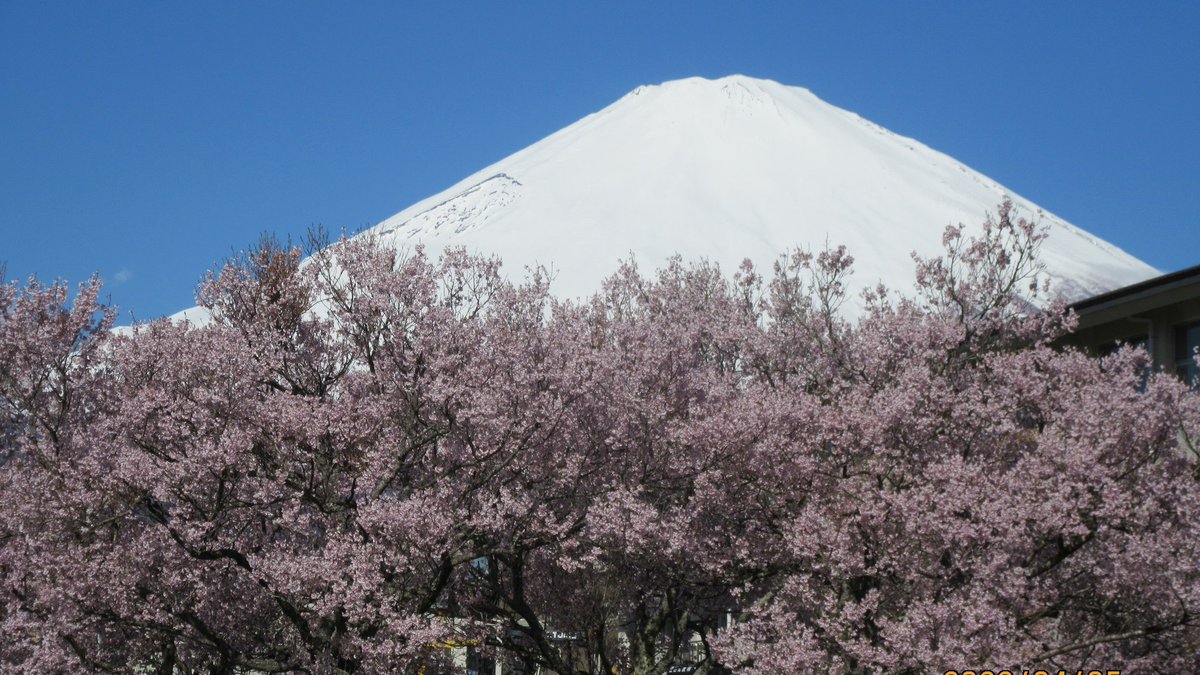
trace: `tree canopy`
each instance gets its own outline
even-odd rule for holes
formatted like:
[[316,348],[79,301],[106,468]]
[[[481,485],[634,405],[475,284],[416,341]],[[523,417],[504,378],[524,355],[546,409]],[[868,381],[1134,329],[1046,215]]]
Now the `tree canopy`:
[[[698,663],[701,673],[921,673],[959,668],[1121,667],[1131,671],[1187,671],[1200,654],[1200,464],[1200,396],[1166,374],[1146,374],[1147,356],[1131,348],[1101,360],[1053,346],[1073,321],[1060,302],[1033,308],[1045,291],[1035,258],[1042,232],[1003,206],[975,238],[949,227],[942,258],[915,261],[919,293],[908,299],[881,287],[856,300],[842,290],[853,261],[844,249],[790,254],[765,274],[747,264],[730,277],[709,264],[674,261],[650,276],[628,262],[584,302],[555,299],[544,274],[506,282],[496,261],[453,250],[436,260],[363,237],[342,240],[302,262],[299,250],[265,242],[207,276],[197,295],[214,319],[204,327],[157,321],[115,332],[94,278],[72,297],[65,283],[0,285],[0,669],[13,672],[314,673],[450,672],[454,645],[556,673],[663,675],[673,663]],[[850,321],[840,309],[848,301],[865,303],[861,318]]]

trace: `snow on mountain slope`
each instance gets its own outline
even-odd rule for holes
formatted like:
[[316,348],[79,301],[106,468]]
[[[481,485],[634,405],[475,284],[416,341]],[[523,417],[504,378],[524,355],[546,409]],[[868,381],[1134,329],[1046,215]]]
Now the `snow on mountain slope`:
[[[422,243],[433,257],[449,245],[500,256],[509,275],[520,278],[527,266],[545,265],[556,275],[551,290],[561,297],[586,297],[599,288],[599,282],[631,255],[646,272],[659,266],[673,254],[716,261],[729,274],[747,257],[767,273],[777,257],[797,247],[815,250],[844,243],[856,261],[850,292],[881,282],[902,292],[912,289],[915,269],[909,252],[939,255],[944,226],[960,223],[975,227],[1009,195],[1022,215],[1035,216],[1038,207],[950,157],[822,101],[806,89],[737,75],[714,80],[693,78],[640,87],[610,105],[384,220],[369,231],[400,247]],[[1041,217],[1051,228],[1041,254],[1056,290],[1075,300],[1158,275],[1156,269],[1047,212]],[[190,309],[188,318],[202,321],[202,313]]]
[[[693,78],[637,88],[618,101],[383,221],[372,230],[401,246],[422,242],[432,254],[454,244],[501,256],[508,274],[520,275],[525,266],[543,264],[557,272],[552,289],[564,297],[586,296],[631,253],[645,270],[656,267],[672,254],[715,260],[730,273],[746,256],[762,267],[796,246],[812,249],[844,243],[856,260],[855,286],[862,287],[881,281],[899,290],[912,288],[913,264],[908,252],[939,253],[943,228],[949,224],[976,225],[1009,194],[1022,213],[1033,216],[1038,207],[954,159],[820,100],[808,90],[741,75],[712,80]],[[1059,290],[1074,299],[1156,276],[1155,269],[1049,213],[1043,214],[1052,231],[1043,248],[1043,259]]]

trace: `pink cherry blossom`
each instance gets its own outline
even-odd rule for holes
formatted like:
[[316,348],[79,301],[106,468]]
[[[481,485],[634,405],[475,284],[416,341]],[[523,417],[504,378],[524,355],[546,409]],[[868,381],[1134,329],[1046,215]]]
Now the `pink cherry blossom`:
[[1200,395],[1165,373],[1143,378],[1147,355],[1129,348],[1102,360],[1053,346],[1074,322],[1059,301],[1040,311],[1037,248],[1045,234],[1004,205],[975,238],[949,227],[942,258],[915,261],[920,293],[907,299],[881,287],[866,293],[864,318],[850,322],[842,311],[852,258],[845,248],[788,254],[766,275],[745,264],[730,278],[711,264],[674,261],[650,275],[626,263],[586,302],[558,301],[539,270],[519,284],[503,280],[498,261],[452,250],[435,262],[419,249],[400,253],[366,237],[340,241],[301,263],[300,252],[266,241],[207,276],[197,295],[215,319],[204,327],[155,322],[114,333],[95,278],[71,296],[65,283],[0,286],[0,669],[6,672],[311,673],[453,672],[461,648],[544,672],[664,674],[673,663],[698,663],[704,673],[921,673],[951,670],[1118,669],[1129,672],[1188,672],[1200,653],[1200,468]]

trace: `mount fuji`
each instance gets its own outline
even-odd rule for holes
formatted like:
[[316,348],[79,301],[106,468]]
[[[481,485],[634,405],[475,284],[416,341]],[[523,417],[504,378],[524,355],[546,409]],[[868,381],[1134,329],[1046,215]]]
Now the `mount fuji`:
[[914,287],[913,251],[925,256],[940,254],[943,228],[954,223],[976,226],[1008,196],[1022,216],[1040,218],[1050,229],[1040,255],[1055,291],[1075,300],[1158,275],[1156,269],[1039,207],[951,157],[827,103],[803,88],[736,75],[714,80],[691,78],[637,88],[612,104],[479,171],[447,189],[409,207],[367,231],[403,248],[422,244],[432,257],[451,245],[499,256],[508,275],[522,277],[527,266],[545,265],[555,277],[550,289],[560,297],[587,297],[625,259],[633,258],[644,271],[656,268],[672,255],[716,261],[728,275],[747,257],[762,270],[795,247],[815,251],[844,243],[856,260],[848,297],[857,300],[859,289],[881,283],[903,292]]
[[[765,267],[795,246],[813,250],[844,243],[856,260],[854,282],[860,288],[881,282],[903,291],[913,286],[911,251],[936,256],[946,224],[978,225],[1008,195],[1019,212],[1034,218],[1040,208],[950,157],[823,101],[805,89],[737,75],[714,80],[692,78],[639,87],[614,103],[386,219],[370,230],[397,245],[423,244],[430,253],[458,245],[500,256],[509,274],[520,274],[525,266],[546,265],[556,274],[551,288],[561,297],[588,296],[622,259],[633,257],[643,269],[657,267],[673,254],[716,261],[730,274],[745,257]],[[1042,248],[1042,258],[1055,290],[1074,300],[1158,275],[1154,268],[1048,212],[1041,211],[1050,233]]]

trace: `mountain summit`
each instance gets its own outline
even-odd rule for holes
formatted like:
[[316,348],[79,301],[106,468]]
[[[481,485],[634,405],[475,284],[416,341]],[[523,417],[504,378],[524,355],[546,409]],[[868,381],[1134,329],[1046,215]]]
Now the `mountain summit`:
[[[737,75],[714,80],[692,78],[639,87],[599,112],[590,115],[381,222],[371,230],[400,245],[423,243],[432,254],[454,244],[501,256],[508,274],[519,275],[526,265],[545,264],[557,274],[552,288],[562,297],[587,296],[631,254],[644,269],[659,266],[671,255],[715,260],[729,273],[746,257],[762,268],[796,246],[815,250],[844,243],[855,258],[854,287],[870,286],[880,281],[897,290],[911,289],[914,276],[910,251],[937,255],[946,224],[978,225],[1008,195],[1020,213],[1033,217],[1038,207],[950,157],[825,102],[805,89]],[[1047,212],[1041,216],[1051,229],[1041,255],[1056,289],[1075,299],[1157,275],[1156,269]]]

